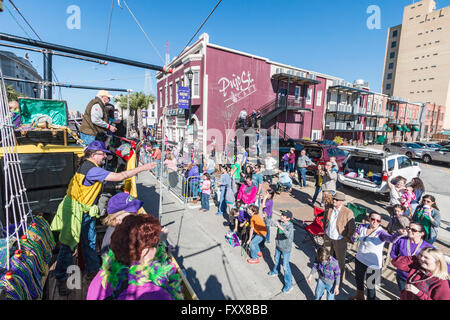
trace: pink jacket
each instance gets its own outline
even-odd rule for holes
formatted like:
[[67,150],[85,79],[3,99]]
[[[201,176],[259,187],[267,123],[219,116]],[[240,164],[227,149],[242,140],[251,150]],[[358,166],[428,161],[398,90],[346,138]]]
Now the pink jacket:
[[258,189],[257,187],[253,185],[251,189],[250,193],[245,193],[245,191],[248,186],[244,183],[243,183],[240,188],[238,193],[237,200],[241,200],[246,204],[252,204],[256,202],[256,197]]

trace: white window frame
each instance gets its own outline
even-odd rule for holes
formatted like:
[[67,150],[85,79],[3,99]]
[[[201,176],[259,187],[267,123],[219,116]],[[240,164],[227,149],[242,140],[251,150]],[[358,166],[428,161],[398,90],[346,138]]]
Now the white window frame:
[[173,83],[171,83],[173,82],[169,83],[169,105],[172,106],[173,104]]
[[295,101],[297,101],[297,103],[300,99],[301,88],[300,86],[296,86],[295,89]]
[[316,100],[316,106],[322,106],[322,98],[323,92],[324,91],[321,90],[317,91]]
[[313,94],[312,90],[313,92],[312,88],[308,88],[307,91],[306,104],[311,105],[312,101],[312,95]]
[[177,105],[178,103],[178,95],[179,87],[180,83],[179,85],[180,82],[178,77],[175,81],[175,88],[176,94],[175,99]]
[[162,87],[160,87],[159,92],[160,93],[159,98],[160,98],[159,101],[159,106],[161,107],[163,106],[162,99],[163,95],[162,91]]
[[195,98],[199,98],[200,96],[200,70],[193,70],[194,73],[193,78],[192,85],[193,83],[193,89],[192,96]]
[[168,104],[168,88],[166,84],[165,87],[165,102],[164,104],[167,108]]

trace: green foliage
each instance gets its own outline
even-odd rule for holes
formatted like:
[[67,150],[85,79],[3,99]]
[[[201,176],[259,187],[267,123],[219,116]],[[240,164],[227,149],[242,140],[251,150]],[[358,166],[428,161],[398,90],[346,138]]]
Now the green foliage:
[[[131,110],[146,109],[150,103],[154,103],[155,102],[155,98],[153,94],[147,95],[141,92],[135,92],[130,95],[129,100],[129,105]],[[123,94],[119,95],[114,98],[115,103],[120,102],[120,107],[123,109],[127,109],[128,107],[127,95],[121,95]]]
[[339,145],[341,145],[343,143],[344,139],[342,137],[338,136],[336,136],[333,141]]
[[16,91],[12,85],[7,85],[6,88],[7,93],[7,97],[8,101],[17,101],[19,96],[25,96],[22,94],[20,94]]

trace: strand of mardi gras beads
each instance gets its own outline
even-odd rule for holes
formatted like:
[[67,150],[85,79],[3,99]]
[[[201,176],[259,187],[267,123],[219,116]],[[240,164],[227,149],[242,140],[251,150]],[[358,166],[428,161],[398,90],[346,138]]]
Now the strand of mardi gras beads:
[[45,262],[43,253],[41,249],[37,244],[37,243],[30,239],[26,236],[25,235],[21,237],[20,242],[23,251],[30,251],[35,254],[38,263],[37,264],[38,269],[41,274],[44,274],[48,265]]
[[26,286],[23,279],[18,275],[11,271],[8,271],[0,280],[0,282],[5,289],[5,293],[6,299],[11,300],[31,300],[31,296],[29,292],[25,290]]
[[26,262],[25,257],[20,250],[16,250],[15,254],[11,259],[11,271],[20,276],[24,281],[26,286],[26,290],[29,292],[32,299],[36,299],[40,297],[43,289],[41,285],[39,279],[37,282],[33,273],[33,268]]
[[36,242],[36,243],[40,248],[40,249],[43,254],[44,262],[49,263],[51,259],[52,254],[52,250],[49,246],[49,244],[45,242],[43,236],[36,232],[37,230],[31,226],[28,229],[28,234],[30,239]]
[[[42,237],[48,244],[50,246],[52,251],[56,245],[50,226],[46,220],[41,216],[36,216],[33,221],[32,226],[33,227],[35,227],[43,237]],[[33,224],[37,224],[35,225],[33,226]]]

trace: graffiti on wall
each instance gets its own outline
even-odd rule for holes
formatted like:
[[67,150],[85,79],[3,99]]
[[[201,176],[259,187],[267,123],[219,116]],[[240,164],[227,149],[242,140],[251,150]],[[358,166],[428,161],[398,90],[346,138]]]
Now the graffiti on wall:
[[231,106],[252,94],[256,91],[255,80],[251,77],[251,73],[243,71],[240,77],[233,74],[230,80],[226,76],[219,79],[218,83],[220,87],[219,92],[223,94],[224,98],[226,98],[224,101],[227,108]]

